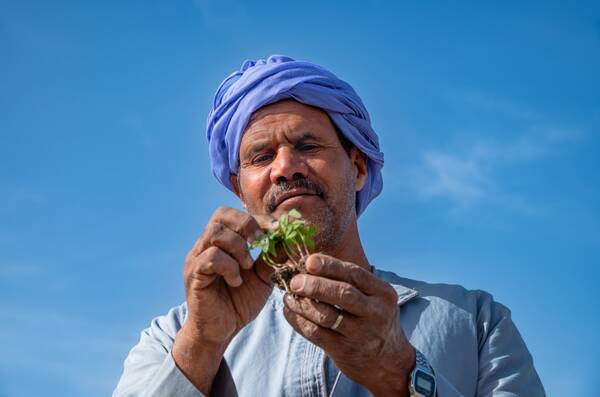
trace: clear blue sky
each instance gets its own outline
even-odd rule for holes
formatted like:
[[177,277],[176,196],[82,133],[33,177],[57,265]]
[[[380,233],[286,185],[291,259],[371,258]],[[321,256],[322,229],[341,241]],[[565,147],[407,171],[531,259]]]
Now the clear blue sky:
[[357,2],[245,2],[232,0],[80,2],[0,0],[0,313],[1,319],[0,396],[105,396],[111,393],[121,372],[123,359],[149,321],[185,299],[181,271],[184,256],[217,206],[239,206],[232,194],[215,182],[209,170],[204,125],[211,98],[219,82],[245,60],[280,53],[322,64],[355,86],[369,109],[386,155],[383,191],[359,221],[366,250],[373,264],[408,277],[487,290],[511,308],[549,395],[600,395],[598,282],[600,273],[600,4],[595,2],[496,2]]

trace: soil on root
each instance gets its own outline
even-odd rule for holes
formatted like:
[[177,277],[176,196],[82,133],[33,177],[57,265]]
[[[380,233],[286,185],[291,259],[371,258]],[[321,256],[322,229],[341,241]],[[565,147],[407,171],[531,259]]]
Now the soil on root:
[[289,263],[283,264],[277,267],[271,277],[272,280],[275,286],[288,293],[292,294],[290,286],[291,279],[298,274],[303,274],[307,273],[305,265],[305,258],[301,258],[297,264],[293,263]]

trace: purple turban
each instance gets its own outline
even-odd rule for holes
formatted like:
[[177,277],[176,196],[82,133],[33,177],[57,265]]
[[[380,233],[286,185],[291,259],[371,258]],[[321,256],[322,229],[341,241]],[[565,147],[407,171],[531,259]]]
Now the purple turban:
[[240,70],[233,73],[221,83],[215,95],[213,105],[207,120],[207,134],[212,172],[219,181],[229,189],[233,190],[229,175],[238,173],[239,165],[239,150],[242,136],[253,112],[269,104],[285,99],[292,99],[304,104],[319,108],[326,112],[342,134],[360,150],[368,156],[368,177],[365,184],[356,197],[356,211],[359,216],[374,198],[381,192],[383,185],[381,170],[384,162],[384,156],[379,147],[378,138],[371,126],[369,114],[360,98],[351,86],[321,66],[280,55],[272,55],[267,59],[254,61],[248,60],[243,63]]

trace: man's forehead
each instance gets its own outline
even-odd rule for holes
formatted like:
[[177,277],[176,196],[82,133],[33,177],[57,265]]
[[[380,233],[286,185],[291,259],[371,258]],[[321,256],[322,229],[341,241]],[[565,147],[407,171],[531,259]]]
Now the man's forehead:
[[308,131],[314,138],[319,137],[324,140],[336,130],[327,113],[320,109],[310,106],[305,105],[293,100],[284,100],[264,107],[254,112],[252,117],[246,128],[241,140],[241,147],[247,147],[248,144],[271,138],[272,134],[282,132],[289,137],[294,136],[294,139],[301,139],[300,135],[304,136]]
[[308,121],[316,121],[318,122],[329,118],[326,112],[318,108],[300,103],[300,102],[290,99],[286,99],[265,106],[255,111],[250,118],[248,127],[254,123],[269,116],[284,115],[294,115],[299,117]]

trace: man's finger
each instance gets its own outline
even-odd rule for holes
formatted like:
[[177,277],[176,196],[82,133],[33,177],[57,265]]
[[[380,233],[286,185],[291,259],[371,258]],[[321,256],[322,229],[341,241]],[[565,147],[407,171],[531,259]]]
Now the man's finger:
[[347,283],[309,274],[301,274],[295,276],[291,282],[292,291],[299,295],[318,300],[333,305],[337,306],[348,312],[360,317],[368,316],[370,313],[370,305],[369,298],[353,285]]
[[356,317],[349,313],[336,308],[333,306],[307,298],[299,297],[301,298],[294,297],[287,293],[284,298],[285,305],[292,311],[304,317],[317,325],[347,336],[349,332],[356,328],[354,324]]
[[204,288],[211,284],[214,277],[209,277],[215,275],[222,276],[228,285],[233,287],[237,287],[241,285],[243,281],[240,275],[240,269],[237,261],[221,249],[213,246],[205,250],[200,256],[194,257],[186,268],[188,275],[185,279],[192,283],[195,280],[200,282],[198,288]]
[[322,254],[311,254],[306,262],[306,266],[309,273],[332,279],[346,282],[355,286],[367,295],[377,295],[390,292],[390,285],[384,281],[378,278],[372,273],[362,267],[355,264],[341,261],[336,258]]
[[247,242],[251,242],[264,233],[264,230],[269,230],[277,226],[274,218],[263,215],[250,216],[248,213],[235,209],[227,207],[220,207],[215,212],[210,222],[217,222],[226,226],[243,237]]
[[214,222],[207,225],[207,236],[204,241],[205,249],[211,246],[214,246],[220,248],[235,259],[236,259],[242,268],[249,269],[253,266],[253,261],[246,242],[240,235],[221,223]]
[[287,307],[284,306],[283,311],[284,316],[290,325],[299,333],[318,346],[330,345],[342,336],[341,335],[328,329],[321,327],[307,319],[301,315],[294,312]]
[[258,224],[261,229],[265,231],[269,231],[274,230],[278,227],[278,223],[277,219],[272,216],[268,215],[253,215],[253,217]]

